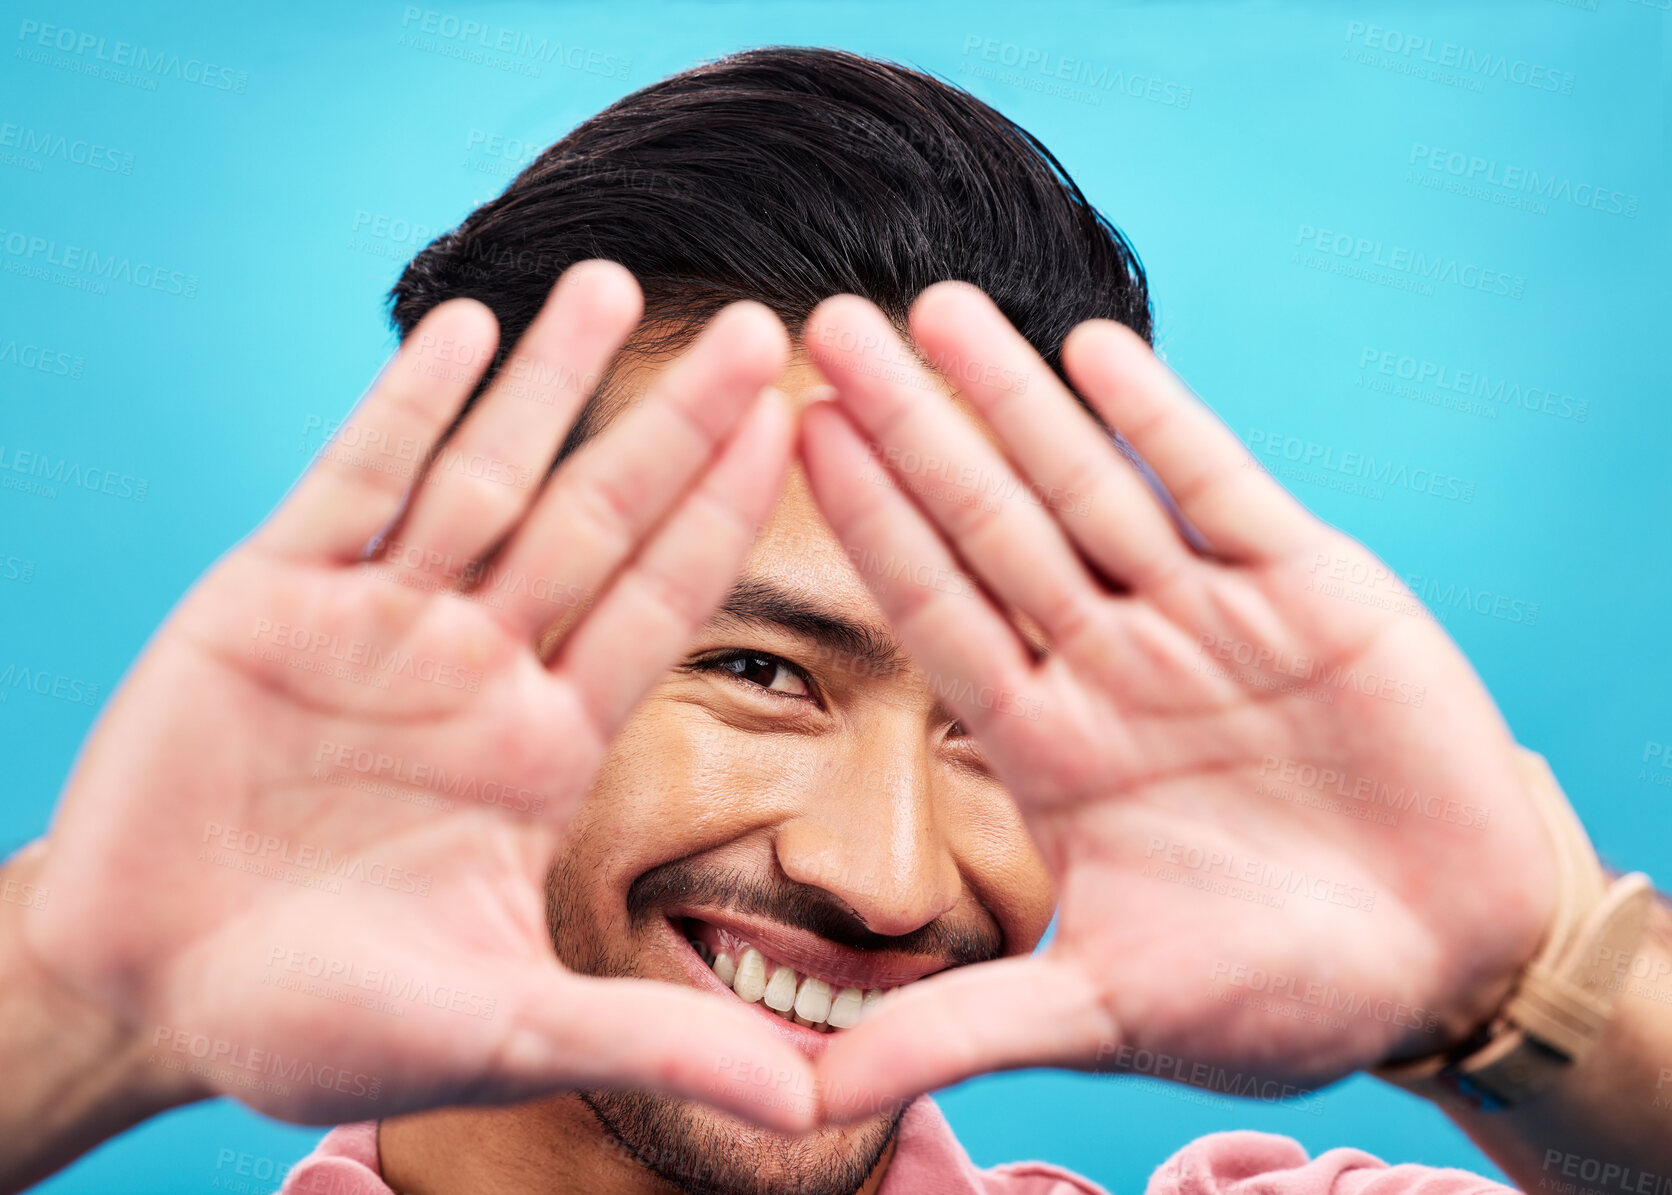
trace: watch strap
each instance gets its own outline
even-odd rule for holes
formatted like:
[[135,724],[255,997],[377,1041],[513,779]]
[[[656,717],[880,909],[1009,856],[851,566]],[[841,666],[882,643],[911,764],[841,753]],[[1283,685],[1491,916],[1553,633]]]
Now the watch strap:
[[1504,1004],[1488,1023],[1457,1048],[1414,1060],[1381,1066],[1373,1074],[1440,1103],[1460,1100],[1473,1107],[1491,1110],[1519,1104],[1556,1081],[1593,1048],[1607,1028],[1614,1006],[1613,960],[1635,953],[1642,939],[1655,893],[1644,874],[1631,873],[1610,881],[1583,828],[1542,756],[1518,747],[1515,765],[1556,849],[1556,907],[1547,933]]

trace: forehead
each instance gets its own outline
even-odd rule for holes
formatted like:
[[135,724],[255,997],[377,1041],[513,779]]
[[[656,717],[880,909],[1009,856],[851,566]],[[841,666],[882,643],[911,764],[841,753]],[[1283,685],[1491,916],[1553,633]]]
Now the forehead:
[[[885,615],[865,585],[851,553],[834,533],[818,506],[798,460],[792,459],[780,494],[740,572],[739,583],[764,582],[780,590],[803,594],[843,618],[892,639]],[[670,358],[652,362],[630,360],[618,368],[600,414],[608,421],[640,400],[670,362]],[[785,369],[775,383],[798,410],[807,403],[834,395],[821,372],[797,345]],[[997,436],[942,374],[924,366],[937,390],[921,390],[922,401],[949,401],[951,408],[979,429],[986,440],[1002,452]],[[1017,617],[1019,630],[1038,650],[1044,646],[1036,627],[1024,617]],[[848,480],[854,486],[882,484],[880,471]]]
[[[798,460],[791,460],[782,490],[741,571],[742,581],[765,581],[778,588],[816,595],[822,605],[840,608],[845,617],[886,630],[886,619],[865,585],[848,552],[820,511]],[[641,399],[670,361],[632,362],[617,370],[603,413],[610,420]],[[774,385],[789,398],[796,409],[833,393],[823,376],[798,347]],[[974,422],[975,415],[937,372],[929,371],[940,388]],[[851,485],[875,485],[878,480],[854,477]]]

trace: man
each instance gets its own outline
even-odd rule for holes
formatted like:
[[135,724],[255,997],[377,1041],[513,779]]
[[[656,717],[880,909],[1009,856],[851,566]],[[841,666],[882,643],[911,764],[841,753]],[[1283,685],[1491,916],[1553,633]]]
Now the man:
[[[1653,1095],[1672,1062],[1665,1003],[1620,990],[1617,976],[1672,972],[1666,916],[1637,877],[1605,878],[1545,773],[1516,747],[1480,681],[1437,625],[1372,600],[1398,586],[1362,547],[1310,518],[1150,354],[1146,282],[1133,254],[1035,141],[971,97],[917,73],[832,51],[739,54],[636,92],[576,130],[409,266],[392,296],[403,349],[290,497],[187,596],[127,679],[82,753],[49,837],[6,865],[8,885],[52,899],[0,905],[3,1173],[14,1190],[150,1113],[217,1093],[300,1122],[351,1122],[290,1176],[290,1191],[1070,1191],[1091,1185],[1043,1165],[976,1173],[921,1092],[980,1071],[1034,1064],[1145,1070],[1139,1056],[1181,1059],[1180,1079],[1231,1071],[1306,1090],[1360,1069],[1398,1063],[1526,1187],[1602,1170],[1640,1182],[1672,1168]],[[1192,1145],[1156,1178],[1160,1188],[1469,1185],[1471,1180],[1337,1151],[1311,1162],[1282,1139],[1237,1134]],[[1252,975],[1285,977],[1280,994],[1256,1000]],[[1297,1018],[1317,993],[1339,1016]]]

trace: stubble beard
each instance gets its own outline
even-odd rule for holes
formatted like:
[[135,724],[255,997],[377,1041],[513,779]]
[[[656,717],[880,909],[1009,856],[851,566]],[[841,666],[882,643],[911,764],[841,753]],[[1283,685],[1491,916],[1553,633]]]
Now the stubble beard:
[[[598,1089],[576,1093],[597,1119],[605,1135],[605,1146],[627,1156],[687,1195],[776,1195],[789,1190],[805,1195],[853,1195],[872,1173],[892,1140],[907,1104],[868,1122],[791,1137],[762,1129],[694,1101],[660,1092]],[[563,912],[588,908],[575,887],[577,869],[560,862],[548,881],[548,919],[554,948],[561,962],[574,972],[604,977],[635,977],[631,958],[614,957],[603,942]]]

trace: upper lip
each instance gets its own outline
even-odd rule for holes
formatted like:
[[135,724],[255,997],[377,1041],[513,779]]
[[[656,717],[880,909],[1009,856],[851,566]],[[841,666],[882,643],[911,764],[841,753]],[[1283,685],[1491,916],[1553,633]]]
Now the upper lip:
[[726,930],[750,943],[772,960],[788,966],[806,976],[823,979],[835,987],[887,989],[909,983],[953,965],[954,960],[941,956],[889,951],[860,950],[839,944],[815,933],[772,920],[728,910],[693,906],[677,906],[665,910],[671,920],[690,918]]

